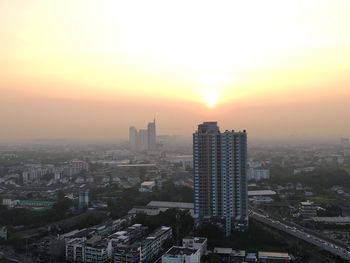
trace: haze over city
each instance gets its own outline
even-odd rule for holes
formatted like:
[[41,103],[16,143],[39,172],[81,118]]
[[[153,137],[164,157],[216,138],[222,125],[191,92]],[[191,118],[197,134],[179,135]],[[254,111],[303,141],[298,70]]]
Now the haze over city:
[[221,1],[217,3],[177,1],[172,3],[161,1],[0,1],[0,58],[0,118],[3,125],[0,131],[0,139],[79,138],[126,139],[129,125],[142,126],[155,116],[159,125],[158,134],[170,134],[190,136],[197,124],[204,120],[218,120],[223,129],[238,127],[247,129],[252,138],[271,139],[328,138],[344,136],[350,133],[349,113],[350,109],[350,78],[348,73],[350,69],[350,1],[299,1]]
[[134,0],[124,1],[108,0],[0,0],[0,263],[219,263],[350,263],[350,0],[335,0],[194,1]]

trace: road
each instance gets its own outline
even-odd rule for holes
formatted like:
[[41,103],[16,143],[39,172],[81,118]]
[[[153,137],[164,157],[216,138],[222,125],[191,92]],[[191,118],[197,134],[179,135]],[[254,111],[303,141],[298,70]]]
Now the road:
[[250,211],[250,217],[256,220],[269,226],[289,234],[295,237],[329,252],[330,253],[348,261],[350,261],[350,251],[342,247],[337,246],[336,244],[332,243],[314,235],[304,232],[303,228],[293,227],[285,224],[278,220],[270,218],[268,216],[258,213],[254,211]]

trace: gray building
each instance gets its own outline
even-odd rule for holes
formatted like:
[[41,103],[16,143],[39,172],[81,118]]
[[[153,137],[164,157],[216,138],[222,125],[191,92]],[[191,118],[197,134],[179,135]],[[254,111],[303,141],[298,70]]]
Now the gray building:
[[129,128],[129,146],[131,150],[137,150],[138,142],[138,132],[136,128],[132,126],[132,127]]
[[148,150],[156,150],[156,125],[155,120],[154,118],[153,122],[148,123],[148,130],[147,128],[148,134]]
[[198,130],[193,135],[193,142],[194,166],[193,164],[195,200],[194,209],[195,218],[198,224],[208,220],[210,221],[219,220],[225,225],[226,236],[234,230],[244,230],[248,226],[247,181],[247,135],[245,130],[237,132],[231,131],[220,132],[217,122],[205,122],[198,126]]
[[139,132],[139,144],[138,148],[140,151],[144,151],[148,149],[148,130],[146,129],[140,129]]

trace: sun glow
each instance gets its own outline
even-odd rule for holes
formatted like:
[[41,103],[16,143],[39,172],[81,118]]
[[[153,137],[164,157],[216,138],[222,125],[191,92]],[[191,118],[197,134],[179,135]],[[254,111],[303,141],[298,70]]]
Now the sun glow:
[[204,91],[203,97],[206,102],[206,103],[209,108],[214,108],[217,104],[219,99],[219,95],[217,90],[211,89]]
[[10,26],[0,27],[0,68],[0,87],[9,86],[22,90],[53,96],[98,98],[152,97],[205,102],[211,109],[220,103],[247,98],[267,97],[289,89],[295,91],[298,87],[303,95],[305,87],[316,87],[315,82],[347,76],[349,71],[350,43],[349,19],[350,1],[344,0],[335,1],[325,0],[302,0],[230,1],[224,0],[217,3],[179,0],[175,2],[157,0],[143,1],[118,1],[108,0],[100,2],[79,0],[41,1],[28,1],[22,0],[23,4],[16,4],[12,1],[3,1],[0,5],[0,23]]

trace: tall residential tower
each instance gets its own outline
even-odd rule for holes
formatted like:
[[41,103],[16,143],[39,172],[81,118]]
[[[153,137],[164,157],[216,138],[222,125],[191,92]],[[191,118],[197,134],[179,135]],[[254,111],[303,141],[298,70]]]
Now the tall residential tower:
[[248,225],[247,180],[247,135],[245,130],[241,132],[230,131],[220,132],[217,122],[205,122],[198,126],[198,130],[193,135],[194,173],[194,185],[195,195],[194,199],[195,203],[194,210],[195,216],[198,223],[205,221],[217,221],[222,222],[225,226],[226,235],[228,235],[234,230],[244,230]]

